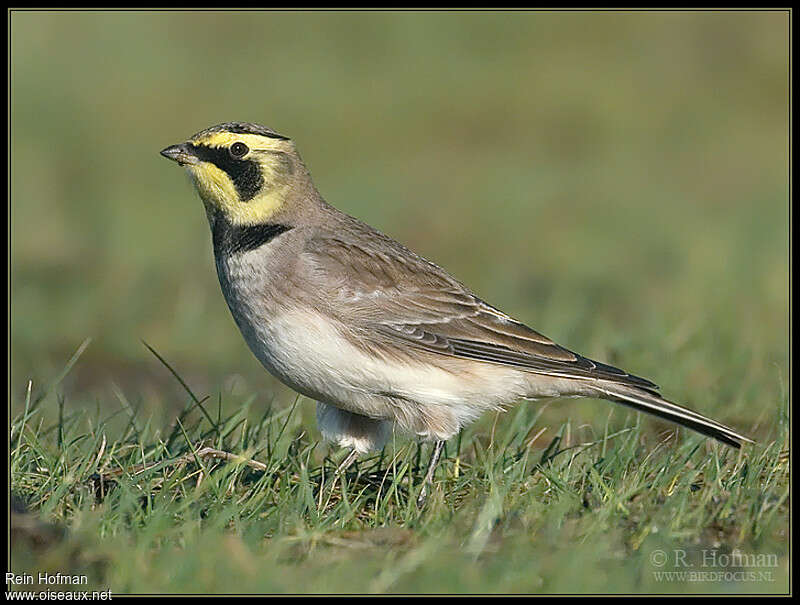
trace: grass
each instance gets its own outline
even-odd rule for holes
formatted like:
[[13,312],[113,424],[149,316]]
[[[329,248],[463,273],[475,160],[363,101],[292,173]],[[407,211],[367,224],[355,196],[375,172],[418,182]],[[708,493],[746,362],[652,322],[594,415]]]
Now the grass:
[[[24,413],[12,421],[10,461],[14,494],[42,518],[56,520],[69,529],[42,539],[42,527],[32,531],[22,512],[11,519],[16,573],[42,571],[88,575],[90,589],[127,593],[312,593],[723,592],[788,592],[787,519],[789,500],[786,417],[771,442],[735,451],[693,437],[677,442],[673,434],[654,442],[639,423],[615,431],[609,426],[592,441],[575,440],[567,424],[543,440],[542,407],[520,406],[486,435],[469,429],[448,444],[433,490],[423,510],[415,505],[429,451],[424,445],[399,440],[378,455],[364,458],[340,478],[334,474],[338,461],[313,438],[293,407],[267,410],[258,420],[248,421],[248,401],[236,401],[237,412],[224,416],[222,401],[201,400],[186,387],[187,408],[169,427],[155,427],[124,402],[114,415],[125,415],[124,427],[109,438],[111,418],[83,410],[65,415],[61,398],[57,424],[42,423],[41,408],[49,398],[27,399]],[[772,556],[765,564],[716,564],[737,552]],[[705,582],[660,575],[690,570],[707,574]],[[228,460],[201,456],[206,447],[233,454]],[[653,563],[659,553],[667,553],[667,565]]]
[[[12,11],[10,18],[10,486],[20,511],[12,515],[11,569],[85,572],[93,585],[119,593],[240,592],[788,592],[789,586],[788,420],[791,391],[789,356],[789,32],[786,12],[330,12]],[[426,509],[413,504],[431,449],[398,436],[384,453],[363,459],[334,486],[331,472],[344,454],[319,443],[313,405],[270,377],[247,350],[218,289],[203,210],[188,182],[157,151],[211,124],[240,119],[261,122],[293,137],[325,198],[446,268],[481,297],[575,351],[654,380],[669,397],[753,436],[759,443],[738,453],[593,399],[521,405],[502,415],[487,414],[449,444]],[[736,552],[777,557],[777,566],[730,566],[718,557]],[[684,571],[682,555],[694,572],[725,571],[723,575],[656,577],[655,572]],[[235,456],[227,460],[197,455],[208,446]],[[238,456],[267,465],[264,471],[240,462]]]

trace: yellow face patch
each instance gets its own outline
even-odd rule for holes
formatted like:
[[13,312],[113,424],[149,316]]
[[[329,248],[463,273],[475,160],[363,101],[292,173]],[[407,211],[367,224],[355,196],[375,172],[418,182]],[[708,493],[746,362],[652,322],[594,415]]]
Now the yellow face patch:
[[[291,158],[294,154],[293,147],[290,141],[251,134],[239,134],[222,131],[191,139],[188,144],[198,150],[198,162],[185,165],[190,174],[210,216],[220,210],[233,225],[266,224],[284,202],[293,167]],[[234,143],[242,143],[248,146],[247,154],[236,159],[248,171],[246,175],[237,175],[235,168],[225,164],[228,160],[227,152]],[[248,197],[242,198],[241,182],[235,178],[247,178],[251,188]],[[213,156],[226,159],[221,161]],[[200,153],[205,148],[206,153]]]
[[186,166],[192,178],[196,188],[201,198],[208,207],[224,209],[239,202],[239,197],[229,176],[225,172],[209,162],[201,162],[196,164],[190,164]]

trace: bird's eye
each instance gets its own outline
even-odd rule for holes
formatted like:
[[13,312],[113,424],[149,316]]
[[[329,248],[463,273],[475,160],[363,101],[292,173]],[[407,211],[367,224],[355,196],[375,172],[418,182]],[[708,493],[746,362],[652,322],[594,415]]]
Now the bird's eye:
[[249,149],[245,143],[239,142],[235,142],[230,149],[230,153],[235,157],[240,158],[247,154]]

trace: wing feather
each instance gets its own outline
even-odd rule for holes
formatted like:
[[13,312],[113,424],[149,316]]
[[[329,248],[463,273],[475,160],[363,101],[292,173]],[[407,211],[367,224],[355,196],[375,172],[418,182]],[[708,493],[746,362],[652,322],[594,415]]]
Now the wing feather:
[[334,233],[321,230],[306,242],[304,257],[311,269],[309,276],[318,295],[328,302],[329,311],[337,314],[345,325],[357,326],[359,337],[370,340],[373,348],[383,346],[403,347],[448,356],[517,367],[530,372],[562,377],[610,380],[655,392],[658,388],[654,383],[610,365],[591,360],[562,347],[543,335],[486,303],[441,268],[412,252],[397,242],[353,218],[349,228]]

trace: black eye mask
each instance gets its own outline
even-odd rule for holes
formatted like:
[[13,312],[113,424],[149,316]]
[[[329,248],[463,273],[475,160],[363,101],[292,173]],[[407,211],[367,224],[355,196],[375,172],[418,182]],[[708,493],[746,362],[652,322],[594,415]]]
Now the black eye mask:
[[263,185],[263,176],[256,161],[237,158],[232,156],[229,149],[225,147],[212,147],[188,143],[189,150],[202,161],[211,163],[228,174],[232,181],[241,200],[246,202],[254,198]]

